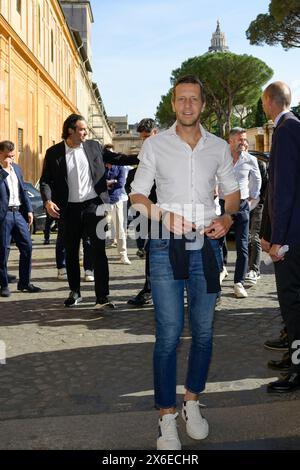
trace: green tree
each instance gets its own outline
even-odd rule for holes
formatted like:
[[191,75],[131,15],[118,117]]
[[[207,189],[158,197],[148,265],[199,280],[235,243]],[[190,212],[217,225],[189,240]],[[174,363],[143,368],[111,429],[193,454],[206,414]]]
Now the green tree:
[[255,117],[254,126],[257,127],[262,127],[267,121],[267,119],[263,109],[263,106],[261,98],[260,97],[257,103],[255,113]]
[[264,43],[271,45],[281,44],[285,50],[296,47],[300,47],[300,0],[271,0],[269,7],[269,13],[258,15],[256,19],[251,24],[245,34],[252,45],[263,45]]
[[160,127],[169,127],[174,123],[176,119],[175,114],[172,109],[171,103],[172,93],[172,89],[170,89],[168,93],[165,95],[161,96],[161,100],[157,108],[156,113],[156,120],[158,123]]
[[[245,55],[239,55],[229,52],[221,53],[207,54],[191,58],[182,63],[181,67],[172,72],[171,85],[181,76],[188,74],[193,74],[199,77],[204,84],[207,100],[205,113],[202,118],[203,122],[211,122],[214,128],[219,130],[219,135],[223,137],[228,135],[229,130],[231,126],[231,119],[234,107],[239,105],[245,107],[249,107],[256,103],[261,94],[262,86],[273,76],[273,71],[261,60],[251,56]],[[169,125],[169,121],[171,105],[171,90],[169,93],[163,97],[158,107],[156,116],[159,122],[162,126]]]
[[299,117],[300,115],[300,102],[298,105],[291,108],[293,112],[295,112]]

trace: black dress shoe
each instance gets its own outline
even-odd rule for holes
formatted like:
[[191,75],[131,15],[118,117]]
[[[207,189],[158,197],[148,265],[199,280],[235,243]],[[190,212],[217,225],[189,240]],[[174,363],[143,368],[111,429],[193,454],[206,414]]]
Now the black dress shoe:
[[281,351],[288,350],[289,346],[287,333],[285,329],[282,329],[280,333],[280,337],[272,340],[267,340],[264,344],[265,349],[277,350]]
[[289,371],[291,366],[292,366],[291,359],[288,351],[283,356],[281,360],[272,360],[268,362],[268,368],[279,371],[283,372],[287,372]]
[[65,307],[69,307],[68,308],[76,306],[76,305],[82,301],[82,297],[81,297],[80,293],[73,291],[71,291],[68,298],[64,301],[64,303]]
[[267,391],[270,393],[285,393],[292,392],[296,390],[300,389],[300,373],[293,372],[274,382],[269,383],[267,387]]
[[11,293],[8,287],[4,287],[2,288],[1,286],[0,291],[0,296],[3,297],[10,297]]
[[35,293],[37,293],[41,291],[41,288],[38,287],[33,285],[34,284],[28,284],[27,286],[23,286],[18,284],[18,285],[17,289],[22,292]]
[[17,280],[17,276],[8,274],[7,273],[8,283],[12,283],[16,281]]
[[49,239],[45,239],[43,243],[45,245],[49,245],[50,244],[50,240]]
[[146,305],[148,305],[152,303],[152,299],[151,292],[147,292],[143,290],[136,295],[136,296],[131,299],[130,298],[127,302],[127,304],[135,307],[142,307]]

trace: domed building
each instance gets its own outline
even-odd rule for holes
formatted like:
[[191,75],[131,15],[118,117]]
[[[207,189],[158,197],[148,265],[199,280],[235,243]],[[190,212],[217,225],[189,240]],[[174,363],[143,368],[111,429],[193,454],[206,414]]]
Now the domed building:
[[225,33],[221,32],[219,19],[217,22],[217,27],[215,33],[213,33],[211,43],[211,48],[210,46],[208,52],[214,53],[215,52],[224,52],[229,51],[229,49],[226,43]]

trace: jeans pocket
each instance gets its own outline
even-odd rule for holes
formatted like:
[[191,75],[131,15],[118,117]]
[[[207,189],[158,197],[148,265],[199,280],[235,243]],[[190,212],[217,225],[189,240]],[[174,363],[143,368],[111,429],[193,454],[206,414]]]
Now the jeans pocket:
[[170,264],[169,255],[169,240],[163,239],[150,239],[150,273],[151,283],[157,281],[161,281],[165,280],[174,279],[172,268]]

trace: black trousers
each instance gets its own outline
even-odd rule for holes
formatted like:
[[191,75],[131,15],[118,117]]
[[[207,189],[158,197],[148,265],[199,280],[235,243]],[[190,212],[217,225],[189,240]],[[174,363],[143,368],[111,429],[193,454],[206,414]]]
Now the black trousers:
[[248,248],[249,256],[249,270],[253,270],[257,273],[260,273],[261,256],[262,252],[260,240],[260,233],[262,218],[263,206],[259,203],[254,210],[250,212],[250,219],[249,240],[249,244]]
[[[57,269],[61,269],[66,267],[66,256],[64,236],[64,219],[58,219],[58,231],[56,241],[56,265]],[[91,242],[88,236],[84,233],[82,238],[83,246],[83,266],[85,271],[89,270],[90,271],[94,271],[94,257]]]
[[108,262],[105,249],[105,235],[100,228],[105,225],[105,218],[102,216],[97,216],[96,211],[99,203],[94,200],[90,200],[82,203],[69,203],[66,212],[64,220],[64,241],[66,253],[66,267],[69,286],[71,290],[80,293],[80,272],[79,255],[80,241],[83,236],[87,236],[90,241],[94,264],[95,292],[97,299],[109,295],[109,275]]
[[[293,361],[293,353],[297,356],[300,363],[300,246],[289,246],[289,253],[286,253],[284,261],[274,262],[278,297],[282,316],[287,329],[290,353]],[[300,373],[300,364],[293,362],[293,369],[299,373]],[[299,354],[294,352],[298,350]],[[296,343],[298,341],[298,346]]]

